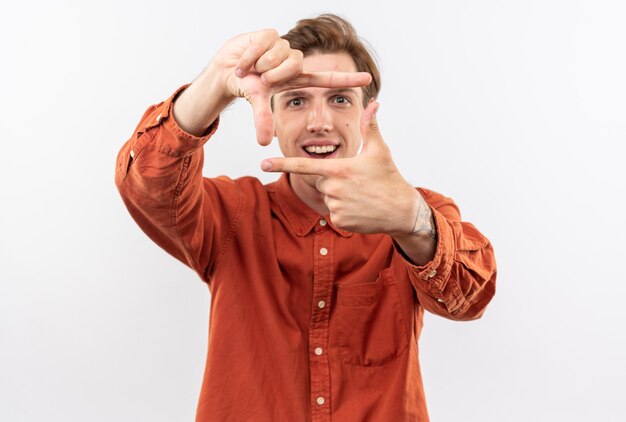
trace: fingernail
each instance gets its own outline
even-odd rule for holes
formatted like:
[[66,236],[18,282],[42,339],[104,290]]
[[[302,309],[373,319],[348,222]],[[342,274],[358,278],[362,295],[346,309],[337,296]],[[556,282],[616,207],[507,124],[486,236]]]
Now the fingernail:
[[272,166],[271,162],[267,161],[263,161],[261,164],[261,166],[262,170],[267,171],[271,170]]
[[245,73],[244,73],[243,69],[239,68],[238,67],[235,71],[235,75],[240,78],[244,76]]

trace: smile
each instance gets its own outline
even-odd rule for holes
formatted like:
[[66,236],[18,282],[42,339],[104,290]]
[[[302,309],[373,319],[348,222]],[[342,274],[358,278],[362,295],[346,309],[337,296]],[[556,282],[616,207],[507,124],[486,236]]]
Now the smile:
[[338,147],[333,145],[329,145],[327,146],[311,146],[305,147],[305,150],[309,153],[321,154],[330,153],[334,152],[337,148]]
[[303,148],[307,153],[310,156],[314,158],[327,158],[331,156],[340,147],[335,145],[326,145],[322,146],[308,146]]

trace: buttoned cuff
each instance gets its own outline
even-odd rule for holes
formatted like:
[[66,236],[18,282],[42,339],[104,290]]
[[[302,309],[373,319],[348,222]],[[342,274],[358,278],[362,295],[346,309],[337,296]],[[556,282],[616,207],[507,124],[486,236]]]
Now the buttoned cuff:
[[431,261],[421,266],[414,265],[407,259],[399,246],[394,241],[395,254],[400,255],[414,287],[427,295],[440,304],[446,307],[449,313],[455,314],[464,310],[468,304],[460,288],[457,283],[450,282],[456,245],[454,231],[452,226],[454,223],[449,221],[439,212],[431,206],[431,209],[437,232],[437,245],[435,255]]
[[[119,184],[126,178],[131,162],[140,158],[145,147],[153,142],[157,143],[157,151],[170,157],[175,160],[188,156],[201,149],[218,128],[219,122],[219,116],[209,127],[203,136],[195,136],[184,131],[176,122],[172,113],[173,102],[178,96],[189,84],[186,84],[177,89],[172,96],[163,102],[149,107],[143,115],[132,136],[123,146],[117,156],[116,175],[116,180]],[[146,132],[150,131],[150,137]]]
[[210,125],[202,136],[196,136],[185,131],[178,125],[173,115],[173,104],[176,99],[189,84],[186,84],[177,89],[167,100],[156,106],[143,120],[145,132],[153,128],[157,128],[165,132],[156,137],[158,151],[171,156],[180,157],[188,156],[192,154],[203,146],[215,132],[219,125],[219,117]]

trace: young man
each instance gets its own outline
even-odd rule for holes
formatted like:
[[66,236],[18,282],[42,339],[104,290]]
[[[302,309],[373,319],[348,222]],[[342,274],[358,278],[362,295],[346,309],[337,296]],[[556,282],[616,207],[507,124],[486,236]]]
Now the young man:
[[[131,215],[146,234],[169,253],[196,271],[212,293],[207,366],[198,406],[197,421],[428,421],[418,358],[418,345],[424,309],[453,320],[479,319],[495,291],[496,267],[491,243],[471,224],[462,221],[454,201],[430,190],[410,186],[396,168],[375,120],[380,79],[376,65],[348,22],[330,14],[313,19],[303,20],[281,39],[274,29],[243,34],[227,42],[196,81],[174,93],[170,99],[148,109],[130,140],[122,148],[117,158],[116,184]],[[266,146],[275,135],[285,157],[263,160],[263,171],[284,172],[278,181],[264,186],[255,178],[202,178],[203,146],[216,131],[221,111],[237,97],[245,97],[253,107],[258,142]]]

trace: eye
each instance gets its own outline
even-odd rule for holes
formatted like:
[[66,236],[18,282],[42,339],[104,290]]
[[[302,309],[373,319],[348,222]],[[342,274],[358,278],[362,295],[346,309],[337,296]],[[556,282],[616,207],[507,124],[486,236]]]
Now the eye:
[[290,107],[299,107],[303,105],[303,99],[301,98],[293,98],[287,102],[287,105]]
[[348,104],[351,102],[349,98],[345,96],[339,95],[334,97],[333,96],[333,101],[338,104]]

